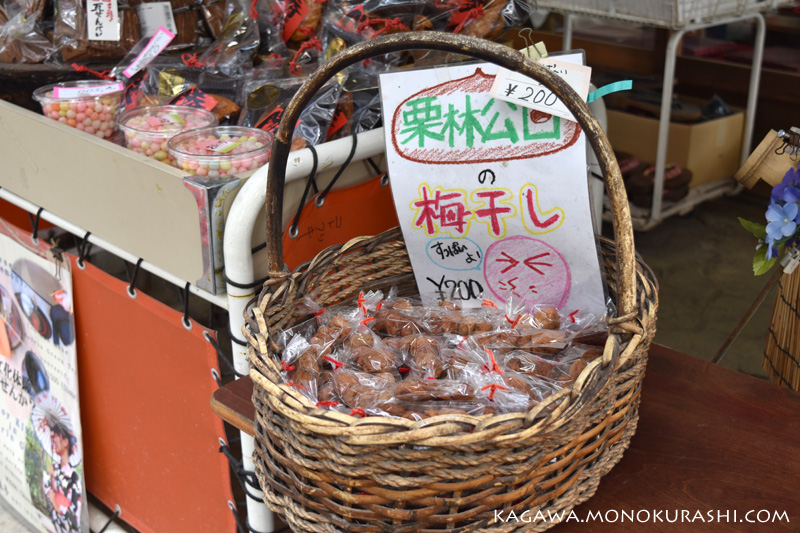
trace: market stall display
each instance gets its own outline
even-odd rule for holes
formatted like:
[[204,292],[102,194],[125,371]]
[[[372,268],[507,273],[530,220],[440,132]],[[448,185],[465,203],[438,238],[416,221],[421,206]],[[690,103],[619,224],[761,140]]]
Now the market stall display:
[[[246,330],[257,414],[255,463],[267,504],[297,530],[314,531],[328,527],[349,530],[354,516],[367,527],[486,527],[492,519],[491,509],[502,506],[509,509],[568,509],[592,495],[600,479],[619,459],[634,430],[638,404],[638,390],[655,325],[656,297],[652,274],[634,255],[630,218],[619,171],[607,141],[589,112],[556,75],[527,61],[519,54],[477,39],[441,34],[388,35],[347,49],[316,73],[296,96],[280,124],[272,151],[267,182],[267,240],[269,280],[248,312]],[[547,397],[531,410],[483,417],[460,413],[440,414],[421,420],[398,417],[373,417],[361,412],[338,413],[316,406],[297,388],[285,382],[275,333],[304,321],[309,312],[300,306],[308,296],[323,307],[356,298],[360,291],[400,288],[400,297],[414,291],[405,243],[396,229],[329,248],[293,272],[285,271],[281,246],[282,190],[293,129],[298,115],[317,88],[340,69],[376,54],[416,48],[450,52],[465,52],[536,79],[561,98],[578,121],[598,156],[614,206],[617,243],[604,242],[602,249],[608,289],[619,309],[609,319],[610,332],[601,355],[578,373],[576,382]],[[355,357],[363,366],[384,365],[384,356]],[[436,373],[436,362],[418,353],[420,365]],[[352,386],[364,386],[356,373],[350,380]],[[421,460],[426,463],[425,474],[418,471]]]

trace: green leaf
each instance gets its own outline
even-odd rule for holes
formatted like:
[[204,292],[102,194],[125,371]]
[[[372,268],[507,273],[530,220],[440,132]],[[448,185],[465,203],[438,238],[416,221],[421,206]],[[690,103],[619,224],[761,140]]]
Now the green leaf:
[[753,261],[753,271],[756,276],[762,275],[769,271],[772,267],[777,262],[777,258],[773,258],[767,259],[766,255],[767,245],[765,244],[757,246]]
[[758,238],[762,239],[766,239],[766,226],[764,225],[755,223],[744,219],[738,216],[739,223],[748,231]]

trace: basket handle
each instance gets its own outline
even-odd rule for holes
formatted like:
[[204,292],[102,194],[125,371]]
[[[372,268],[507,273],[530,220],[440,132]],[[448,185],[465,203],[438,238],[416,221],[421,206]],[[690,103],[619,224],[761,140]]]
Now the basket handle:
[[402,32],[383,36],[359,43],[340,52],[309,77],[290,101],[282,117],[273,143],[268,170],[266,197],[266,237],[269,277],[283,277],[285,273],[281,234],[284,184],[293,133],[300,114],[316,93],[326,82],[346,67],[377,55],[410,50],[433,50],[466,55],[476,59],[491,62],[539,81],[561,99],[583,129],[597,157],[605,180],[610,202],[617,250],[617,300],[618,316],[623,320],[631,318],[637,309],[635,297],[635,257],[630,212],[620,171],[608,139],[587,106],[564,80],[549,70],[528,59],[521,53],[506,46],[479,38],[440,32]]

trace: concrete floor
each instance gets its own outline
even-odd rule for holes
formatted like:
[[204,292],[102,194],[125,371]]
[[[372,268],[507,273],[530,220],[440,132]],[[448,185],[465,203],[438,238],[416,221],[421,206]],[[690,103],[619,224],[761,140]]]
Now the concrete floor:
[[[770,274],[754,278],[751,268],[756,239],[739,226],[738,216],[754,221],[762,222],[767,202],[765,198],[744,193],[734,197],[726,197],[700,205],[688,216],[669,218],[654,230],[634,234],[636,249],[656,274],[660,287],[656,342],[709,361],[722,345],[768,280]],[[776,292],[774,287],[761,307],[722,360],[724,366],[759,377],[766,376],[760,364]],[[0,530],[4,533],[21,533],[28,531],[0,505]],[[603,232],[609,235],[611,228],[606,224]]]
[[[737,217],[763,223],[768,199],[745,192],[734,197],[726,197],[701,204],[690,215],[669,218],[653,230],[635,233],[636,250],[655,273],[660,285],[656,342],[710,361],[723,344],[767,282],[772,273],[757,277],[752,274],[752,259],[757,240],[740,226]],[[774,288],[722,360],[722,365],[755,376],[766,377],[761,362],[776,292]]]

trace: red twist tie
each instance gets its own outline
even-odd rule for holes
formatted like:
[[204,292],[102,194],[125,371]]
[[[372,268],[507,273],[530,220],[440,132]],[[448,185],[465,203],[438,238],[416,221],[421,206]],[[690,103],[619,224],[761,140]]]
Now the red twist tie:
[[466,23],[474,19],[480,18],[484,15],[483,8],[480,4],[477,7],[470,9],[467,13],[465,17],[462,21],[452,32],[456,34],[461,32]]
[[359,24],[358,29],[357,27],[359,33],[372,26],[376,26],[383,23],[383,27],[368,38],[374,38],[391,29],[400,29],[404,31],[409,31],[409,28],[403,23],[399,17],[392,19],[383,19],[379,18],[369,19]]
[[366,315],[367,314],[367,310],[364,304],[366,301],[364,297],[363,290],[361,293],[360,291],[357,301],[357,305],[360,310]]
[[252,20],[257,21],[258,19],[258,12],[256,8],[256,4],[258,0],[251,0],[250,7],[249,15]]
[[71,65],[74,70],[79,73],[87,73],[95,76],[100,79],[111,81],[116,80],[110,76],[110,70],[103,71],[101,72],[90,69],[84,65],[80,65],[76,63],[72,63]]
[[317,407],[334,407],[340,404],[339,403],[338,401],[318,401],[316,404]]
[[489,389],[491,389],[488,398],[490,401],[494,401],[493,400],[494,395],[497,390],[506,390],[506,387],[503,386],[498,384],[491,384],[481,388],[482,391]]
[[489,370],[489,372],[495,371],[501,374],[504,374],[504,372],[498,365],[496,361],[492,351],[487,348],[486,347],[485,352],[489,355],[491,363],[491,367]]
[[576,323],[575,315],[579,312],[579,309],[577,309],[568,315],[571,320],[572,323]]
[[516,319],[512,320],[507,316],[509,315],[504,315],[506,320],[510,323],[511,328],[515,328],[519,322],[522,316],[523,315],[518,315]]
[[351,410],[350,416],[357,416],[364,417],[366,416],[366,412],[361,408],[355,408]]
[[382,300],[377,304],[376,308],[376,312],[380,310],[382,307],[384,303],[384,301]]
[[326,311],[326,308],[322,308],[322,309],[316,312],[314,312],[314,316],[319,319]]
[[282,360],[281,363],[282,366],[284,371],[289,372],[290,372],[296,369],[295,365],[290,365],[285,361]]
[[482,306],[487,307],[499,308],[498,307],[496,303],[492,301],[487,299],[483,299],[482,304]]
[[425,379],[430,380],[436,380],[437,378],[433,376],[426,376]]
[[398,372],[402,373],[406,373],[410,372],[411,369],[408,367],[398,367]]
[[360,321],[360,324],[366,326],[369,322],[377,320],[373,317],[367,317]]
[[334,365],[334,369],[337,370],[341,367],[346,366],[342,363],[338,361],[327,355],[326,355],[322,358],[328,361],[332,364]]
[[[302,43],[292,59],[289,63],[290,71],[293,75],[299,74],[300,66],[297,61],[302,53],[307,50],[315,49],[319,51],[323,51],[322,41],[313,37],[312,37]],[[306,34],[314,31],[310,28],[303,28],[296,31]],[[302,31],[304,30],[310,30],[308,31]]]
[[304,389],[307,388],[303,385],[294,383],[294,381],[293,380],[289,380],[287,383],[288,386],[293,387],[297,389]]
[[186,66],[192,68],[199,68],[204,66],[199,60],[196,53],[194,54],[185,53],[181,55],[181,59]]

